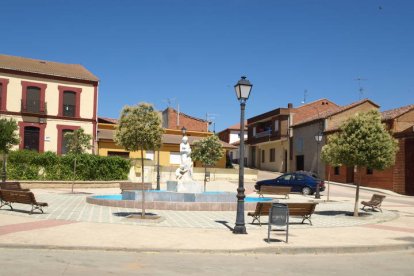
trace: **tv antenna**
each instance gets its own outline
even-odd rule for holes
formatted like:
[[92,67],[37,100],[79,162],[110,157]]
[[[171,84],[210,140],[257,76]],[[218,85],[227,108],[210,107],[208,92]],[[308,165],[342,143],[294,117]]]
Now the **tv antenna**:
[[168,106],[168,107],[172,107],[171,106],[174,102],[175,104],[176,98],[166,98],[168,99],[164,99],[163,102],[166,102]]
[[306,88],[304,91],[303,101],[300,103],[305,104],[306,103],[308,94],[308,90]]
[[362,86],[361,81],[365,81],[368,79],[360,78],[356,78],[358,79],[354,79],[358,81],[359,90],[358,88],[359,94],[359,99],[360,101],[363,97],[364,92],[364,88]]
[[211,125],[213,125],[213,131],[215,134],[215,120],[218,115],[219,117],[219,114],[210,113],[206,113],[206,121],[208,122],[208,126]]

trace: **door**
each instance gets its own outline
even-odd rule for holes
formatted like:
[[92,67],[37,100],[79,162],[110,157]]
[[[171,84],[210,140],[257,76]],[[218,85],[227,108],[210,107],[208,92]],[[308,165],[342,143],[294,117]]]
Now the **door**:
[[36,127],[25,127],[24,130],[24,149],[37,151],[38,153],[39,149],[39,145],[40,129]]
[[256,168],[256,147],[251,147],[251,166],[252,168]]
[[414,165],[414,138],[410,138],[412,139],[407,139],[405,142],[405,151],[406,149],[405,155],[406,153],[405,160],[405,191],[407,195],[414,195],[414,169],[413,171]]
[[297,171],[301,171],[304,170],[304,155],[297,155],[296,158],[296,169]]

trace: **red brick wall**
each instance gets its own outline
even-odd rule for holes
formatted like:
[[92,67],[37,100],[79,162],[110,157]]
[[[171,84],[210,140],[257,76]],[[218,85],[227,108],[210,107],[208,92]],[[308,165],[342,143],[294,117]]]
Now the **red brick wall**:
[[225,130],[219,133],[218,134],[219,139],[222,141],[229,143],[230,139],[230,130],[226,129],[228,130]]
[[396,162],[394,166],[393,177],[393,185],[392,190],[398,193],[405,194],[406,190],[405,175],[405,161],[406,163],[405,156],[406,151],[405,146],[405,139],[403,138],[398,140],[399,144],[399,150],[396,155]]
[[352,175],[352,168],[349,168],[345,166],[340,166],[339,169],[339,175],[335,175],[334,172],[335,172],[334,167],[326,166],[325,175],[325,179],[328,180],[329,173],[330,171],[330,181],[344,183],[353,183]]
[[[361,186],[377,188],[391,190],[393,190],[393,174],[394,166],[383,171],[377,170],[373,170],[373,174],[367,174],[367,172],[366,168],[358,168],[357,172],[355,174],[355,183],[360,183]],[[361,178],[361,183],[360,180],[360,176]]]
[[171,108],[170,108],[165,111],[168,112],[168,124],[167,128],[172,129],[180,129],[184,126],[187,130],[192,131],[207,132],[208,130],[208,125],[206,121],[198,120],[194,118],[192,118],[182,113],[180,113],[179,121],[179,125],[177,125],[177,111]]

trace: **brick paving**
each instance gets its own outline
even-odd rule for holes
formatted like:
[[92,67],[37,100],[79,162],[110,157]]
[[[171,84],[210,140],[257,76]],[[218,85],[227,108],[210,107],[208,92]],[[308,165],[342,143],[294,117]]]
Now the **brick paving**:
[[[236,214],[234,211],[228,212],[222,211],[218,212],[208,211],[176,211],[154,210],[146,210],[147,212],[156,214],[164,218],[158,223],[149,220],[145,221],[133,219],[129,219],[124,216],[140,212],[140,209],[135,209],[101,206],[86,203],[86,197],[91,195],[86,193],[78,193],[72,194],[49,190],[35,191],[36,200],[49,203],[49,207],[45,208],[45,213],[29,215],[30,205],[13,204],[15,211],[10,211],[8,207],[4,207],[0,210],[0,214],[3,214],[49,220],[61,220],[71,222],[83,222],[106,223],[153,226],[158,227],[191,228],[216,229],[234,227]],[[356,218],[345,214],[353,211],[353,204],[349,202],[329,202],[317,204],[315,213],[312,217],[313,227],[306,223],[301,225],[301,218],[290,217],[291,224],[290,227],[299,229],[314,228],[348,227],[379,223],[388,221],[398,218],[398,212],[383,210],[383,213],[377,212],[367,212],[367,216]],[[247,229],[260,229],[260,226],[251,224],[252,219],[246,215],[245,220]],[[262,217],[262,223],[266,224],[268,217]],[[267,226],[263,224],[262,228]]]

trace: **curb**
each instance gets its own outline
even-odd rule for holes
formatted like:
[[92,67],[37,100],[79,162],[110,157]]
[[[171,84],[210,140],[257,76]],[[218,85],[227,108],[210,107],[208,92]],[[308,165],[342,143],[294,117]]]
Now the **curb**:
[[[381,193],[390,195],[395,196],[406,198],[414,198],[413,196],[404,195],[396,193],[392,191],[383,189],[368,187],[360,186],[360,190],[364,190],[369,191]],[[356,186],[352,184],[348,184],[335,182],[330,181],[330,184],[346,187],[355,188]],[[327,181],[324,182],[327,183]]]
[[219,250],[209,249],[181,249],[159,248],[133,248],[111,247],[81,246],[40,245],[14,244],[0,244],[0,248],[13,249],[30,249],[49,250],[98,251],[124,252],[137,253],[178,253],[191,254],[195,253],[202,254],[262,254],[287,255],[306,254],[335,254],[358,253],[387,252],[385,251],[401,251],[414,249],[414,243],[405,243],[407,244],[388,245],[358,246],[321,247],[305,247],[259,248],[247,249],[227,250],[217,249]]

